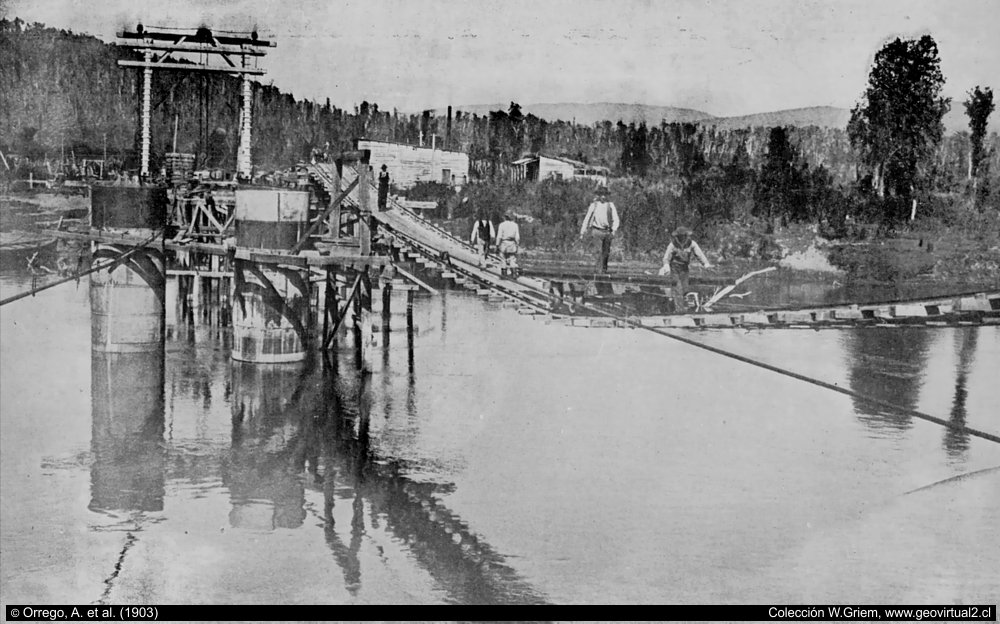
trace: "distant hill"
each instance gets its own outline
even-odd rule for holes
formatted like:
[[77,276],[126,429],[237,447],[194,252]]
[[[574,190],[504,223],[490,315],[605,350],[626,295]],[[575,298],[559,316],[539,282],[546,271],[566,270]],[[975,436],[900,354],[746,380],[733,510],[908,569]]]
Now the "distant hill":
[[[821,127],[846,129],[851,114],[849,109],[828,106],[793,109],[735,117],[718,118],[710,122],[721,128],[729,129],[760,126],[764,127],[785,126],[805,127],[811,125]],[[952,102],[952,107],[943,120],[947,133],[969,132],[968,118],[961,102]],[[989,132],[1000,132],[1000,116],[994,114],[990,116]]]
[[734,129],[748,127],[768,127],[787,126],[802,127],[813,126],[845,129],[850,118],[850,110],[841,108],[824,106],[775,111],[741,116],[719,118],[704,122],[713,124],[717,127],[727,129]]
[[[559,120],[570,121],[589,126],[597,122],[608,120],[615,124],[620,120],[627,124],[644,122],[648,125],[658,125],[661,121],[699,123],[715,126],[722,129],[735,129],[749,127],[772,127],[779,126],[836,128],[845,129],[850,118],[850,110],[845,108],[822,106],[782,110],[732,117],[717,117],[701,111],[667,106],[657,106],[640,104],[606,103],[587,104],[575,103],[544,103],[522,105],[522,112],[529,113],[549,121]],[[961,102],[953,102],[951,111],[945,115],[944,124],[948,133],[969,132],[968,120]],[[497,110],[507,110],[509,103],[503,104],[491,104],[459,106],[453,108],[462,112],[484,115]],[[990,117],[989,132],[1000,132],[1000,114],[995,113]],[[446,108],[434,111],[439,115],[446,115]]]
[[[675,107],[638,104],[612,103],[595,103],[591,104],[571,103],[542,103],[536,104],[521,105],[522,112],[526,115],[530,113],[548,121],[562,120],[588,126],[606,120],[616,123],[620,120],[627,124],[644,122],[648,125],[658,125],[664,120],[669,123],[676,122],[693,122],[715,118],[710,114],[700,111]],[[503,104],[494,104],[459,106],[453,108],[463,112],[484,115],[497,110],[507,110],[510,102]],[[435,110],[436,115],[446,115],[446,109]]]

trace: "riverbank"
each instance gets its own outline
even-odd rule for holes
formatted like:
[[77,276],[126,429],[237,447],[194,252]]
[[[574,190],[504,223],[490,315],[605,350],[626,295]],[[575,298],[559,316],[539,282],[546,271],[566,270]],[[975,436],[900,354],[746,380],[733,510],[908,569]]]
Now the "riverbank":
[[[814,224],[794,223],[768,231],[766,223],[759,221],[711,224],[700,227],[696,237],[720,275],[739,275],[768,266],[777,266],[799,280],[897,288],[918,285],[946,292],[949,287],[1000,286],[1000,216],[993,211],[978,212],[956,207],[948,214],[928,217],[895,230],[890,236],[874,234],[880,229],[872,224],[854,223],[848,231],[832,232]],[[38,232],[58,225],[84,225],[89,209],[88,197],[74,189],[70,192],[32,191],[0,195],[0,231]],[[595,256],[590,241],[564,236],[565,225],[544,225],[538,217],[519,214],[524,244],[521,253],[522,262],[592,262]],[[657,273],[664,249],[627,250],[621,235],[612,244],[611,265],[628,271]],[[467,239],[473,218],[467,217],[433,220],[459,238]],[[572,240],[571,244],[552,244],[557,240]]]
[[[1000,284],[1000,219],[983,215],[977,220],[951,225],[921,222],[898,230],[890,236],[875,237],[867,234],[876,230],[875,226],[859,226],[855,235],[841,238],[823,237],[816,225],[799,223],[777,228],[769,234],[761,223],[731,223],[704,227],[699,243],[720,274],[740,274],[767,266],[776,266],[804,277],[811,275],[820,280],[867,284],[903,285],[909,282],[924,284]],[[522,223],[522,231],[530,231],[520,256],[524,262],[593,262],[594,254],[590,241],[577,241],[564,249],[531,245],[539,239],[535,223]],[[624,269],[655,272],[660,268],[662,250],[627,254],[619,237],[612,245],[611,264]],[[471,218],[434,221],[460,238],[466,238],[471,227]]]

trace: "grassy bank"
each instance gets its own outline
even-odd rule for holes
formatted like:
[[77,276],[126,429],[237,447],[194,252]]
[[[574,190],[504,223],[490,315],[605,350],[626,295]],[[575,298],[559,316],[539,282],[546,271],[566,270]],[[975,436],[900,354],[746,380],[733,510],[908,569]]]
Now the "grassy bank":
[[[695,238],[719,269],[736,273],[756,267],[776,264],[789,270],[838,275],[841,281],[896,284],[908,281],[972,284],[996,284],[1000,279],[1000,209],[990,204],[977,209],[962,194],[941,195],[921,206],[915,220],[891,225],[882,220],[823,219],[820,223],[795,222],[782,224],[751,217],[739,219],[705,219],[686,207],[681,198],[668,187],[613,180],[610,195],[618,209],[623,224],[612,245],[611,261],[620,265],[653,269],[659,266],[672,229],[682,224],[695,228]],[[521,229],[524,258],[592,261],[593,253],[590,241],[579,239],[580,225],[592,196],[593,184],[575,182],[546,182],[539,184],[471,185],[460,196],[442,196],[435,221],[459,237],[468,238],[475,215],[484,214],[496,222],[505,211],[516,213]],[[747,205],[729,209],[737,214],[750,214]],[[434,193],[425,189],[421,199],[435,199]]]

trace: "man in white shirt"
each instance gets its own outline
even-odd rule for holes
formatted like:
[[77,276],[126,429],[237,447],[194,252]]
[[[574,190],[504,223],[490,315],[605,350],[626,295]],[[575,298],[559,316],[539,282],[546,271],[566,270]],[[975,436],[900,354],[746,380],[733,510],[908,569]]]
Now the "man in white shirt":
[[609,199],[609,192],[607,187],[602,186],[597,189],[595,198],[590,205],[581,225],[580,236],[582,240],[589,230],[594,239],[600,241],[600,245],[596,262],[596,270],[603,273],[607,273],[612,239],[620,225],[620,221],[615,205]]
[[508,212],[499,226],[496,233],[498,251],[502,257],[505,263],[501,270],[501,275],[504,276],[516,277],[518,270],[516,255],[517,255],[520,240],[519,227],[514,220],[512,213]]

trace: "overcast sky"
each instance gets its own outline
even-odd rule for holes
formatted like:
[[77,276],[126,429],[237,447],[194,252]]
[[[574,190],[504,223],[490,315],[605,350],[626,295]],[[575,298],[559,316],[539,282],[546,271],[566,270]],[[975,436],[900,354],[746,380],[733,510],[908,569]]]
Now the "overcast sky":
[[278,43],[261,64],[269,72],[262,80],[296,96],[350,107],[364,100],[405,111],[465,104],[577,102],[620,102],[679,106],[725,116],[811,106],[852,107],[864,89],[873,56],[886,40],[930,33],[938,42],[948,94],[959,104],[976,84],[1000,89],[1000,0],[825,0],[367,0],[360,2],[325,0],[0,0],[0,10],[7,16],[92,34],[113,42],[116,30],[142,24],[166,27],[208,26],[219,30],[257,30]]

